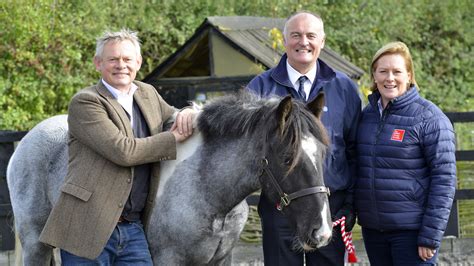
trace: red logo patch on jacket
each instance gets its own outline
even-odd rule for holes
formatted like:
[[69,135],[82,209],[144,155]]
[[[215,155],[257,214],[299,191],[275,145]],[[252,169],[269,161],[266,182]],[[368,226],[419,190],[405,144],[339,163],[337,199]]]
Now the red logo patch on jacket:
[[394,130],[391,136],[391,140],[402,142],[404,137],[405,131],[406,130],[398,129],[394,129]]

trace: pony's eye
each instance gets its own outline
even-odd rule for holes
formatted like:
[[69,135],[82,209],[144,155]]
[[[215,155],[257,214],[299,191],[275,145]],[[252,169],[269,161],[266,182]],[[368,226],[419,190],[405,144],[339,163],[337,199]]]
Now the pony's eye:
[[285,157],[284,164],[287,165],[291,165],[292,161],[292,157],[287,157],[286,159]]

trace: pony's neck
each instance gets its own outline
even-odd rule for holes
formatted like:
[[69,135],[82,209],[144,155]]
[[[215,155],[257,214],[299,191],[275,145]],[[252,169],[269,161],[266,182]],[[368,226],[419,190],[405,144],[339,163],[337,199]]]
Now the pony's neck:
[[207,156],[202,156],[200,164],[201,173],[200,177],[202,182],[205,182],[212,201],[218,201],[221,206],[223,211],[227,212],[253,192],[260,188],[260,184],[258,178],[258,161],[260,152],[256,150],[255,144],[250,141],[250,139],[244,137],[239,139],[217,141],[213,143],[208,143],[203,149],[203,153]]
[[212,212],[226,213],[250,194],[260,188],[258,177],[258,160],[261,152],[249,138],[244,137],[227,139],[223,138],[204,144],[200,133],[196,132],[190,139],[177,145],[177,160],[161,162],[160,183],[157,197],[159,201],[170,197],[169,188],[178,188],[186,192],[188,197],[182,195],[178,197],[190,200],[198,198],[207,202],[207,208],[213,208]]

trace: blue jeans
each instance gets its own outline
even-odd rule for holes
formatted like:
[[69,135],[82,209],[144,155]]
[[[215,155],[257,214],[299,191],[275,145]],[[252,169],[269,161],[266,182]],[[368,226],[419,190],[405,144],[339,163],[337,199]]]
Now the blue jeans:
[[435,254],[430,260],[422,261],[418,254],[418,246],[417,242],[418,234],[418,230],[404,230],[385,232],[381,232],[377,230],[362,228],[362,234],[366,250],[371,266],[410,265],[436,265],[439,249],[437,250]]
[[66,251],[61,250],[61,255],[62,265],[66,266],[85,265],[99,265],[103,266],[120,265],[153,265],[148,245],[141,222],[125,222],[123,223],[118,223],[113,232],[104,249],[96,259],[92,260],[76,256]]

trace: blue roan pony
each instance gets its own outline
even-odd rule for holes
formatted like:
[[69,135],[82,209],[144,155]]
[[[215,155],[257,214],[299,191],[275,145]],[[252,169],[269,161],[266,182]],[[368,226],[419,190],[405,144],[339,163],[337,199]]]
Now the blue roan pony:
[[[296,233],[294,248],[303,251],[311,251],[328,243],[332,229],[328,201],[328,189],[324,186],[322,164],[328,142],[324,128],[318,119],[324,102],[322,95],[306,107],[301,103],[294,101],[289,97],[283,98],[261,99],[245,93],[219,98],[204,106],[197,119],[198,132],[189,140],[178,146],[178,158],[174,161],[163,162],[160,186],[150,221],[145,227],[155,265],[215,265],[230,264],[231,251],[238,239],[248,215],[248,207],[244,199],[251,193],[261,188],[269,198],[288,218]],[[45,223],[52,206],[57,199],[67,170],[67,121],[64,115],[45,120],[30,131],[19,144],[8,165],[7,176],[15,219],[15,226],[23,248],[23,261],[25,265],[52,265],[52,248],[38,242],[38,237]]]

